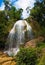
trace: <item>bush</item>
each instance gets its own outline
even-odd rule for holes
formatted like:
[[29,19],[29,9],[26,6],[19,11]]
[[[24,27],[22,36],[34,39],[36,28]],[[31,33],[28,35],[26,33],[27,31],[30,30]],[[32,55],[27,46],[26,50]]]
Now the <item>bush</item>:
[[36,49],[32,48],[21,48],[19,52],[17,53],[16,58],[17,65],[36,65],[37,60]]
[[44,54],[41,58],[38,64],[36,65],[45,65],[45,52]]
[[41,48],[45,48],[45,42],[38,42],[37,45],[37,47]]

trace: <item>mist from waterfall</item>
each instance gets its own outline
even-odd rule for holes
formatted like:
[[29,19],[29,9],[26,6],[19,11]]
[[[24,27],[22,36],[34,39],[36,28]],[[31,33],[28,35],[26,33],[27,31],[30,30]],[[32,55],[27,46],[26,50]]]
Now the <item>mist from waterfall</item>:
[[8,46],[7,45],[8,49],[7,47],[8,50],[6,51],[4,51],[10,55],[13,53],[15,56],[19,50],[20,45],[27,43],[25,42],[31,40],[33,37],[32,33],[32,29],[31,26],[26,22],[28,21],[23,20],[19,20],[18,22],[17,20],[10,32],[8,36],[7,42]]

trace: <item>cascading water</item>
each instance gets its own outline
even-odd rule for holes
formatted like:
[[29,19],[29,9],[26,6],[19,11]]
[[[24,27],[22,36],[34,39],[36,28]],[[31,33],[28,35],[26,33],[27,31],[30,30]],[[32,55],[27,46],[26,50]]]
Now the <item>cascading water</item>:
[[20,45],[25,43],[25,42],[30,40],[31,38],[32,40],[33,35],[32,34],[32,30],[31,26],[27,23],[28,22],[24,20],[20,20],[16,22],[10,32],[7,40],[8,48],[8,50],[6,51],[4,51],[10,55],[12,54],[16,55],[19,50],[19,47]]

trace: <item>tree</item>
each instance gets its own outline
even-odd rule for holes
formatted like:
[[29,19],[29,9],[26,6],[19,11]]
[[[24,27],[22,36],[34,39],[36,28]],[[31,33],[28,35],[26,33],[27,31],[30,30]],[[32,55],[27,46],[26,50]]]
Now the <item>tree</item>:
[[[3,43],[5,43],[9,33],[12,27],[17,20],[21,19],[22,12],[23,10],[22,9],[18,9],[17,11],[16,7],[12,6],[11,5],[11,9],[9,6],[8,8],[9,2],[8,0],[4,0],[5,5],[5,9],[2,11],[0,11],[0,44]],[[9,10],[7,9],[9,8]],[[7,7],[6,8],[6,6],[7,6]]]
[[17,11],[16,7],[14,7],[11,3],[10,5],[10,0],[4,0],[5,8],[5,15],[7,19],[17,19],[17,20],[21,19],[22,12],[23,10],[22,9],[18,9]]
[[16,10],[17,9],[13,6],[12,6],[10,11],[7,12],[9,16],[10,19],[18,20],[21,19],[22,12],[23,10],[22,9]]
[[36,0],[36,1],[33,8],[31,9],[31,13],[30,14],[34,19],[34,20],[38,21],[39,24],[40,22],[40,25],[45,27],[45,0],[39,1],[41,0]]

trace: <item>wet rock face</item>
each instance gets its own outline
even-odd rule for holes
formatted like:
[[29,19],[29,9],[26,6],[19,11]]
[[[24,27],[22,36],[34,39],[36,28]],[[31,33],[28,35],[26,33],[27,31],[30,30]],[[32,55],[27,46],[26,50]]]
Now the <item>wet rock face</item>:
[[11,57],[10,57],[6,54],[2,52],[0,52],[0,65],[16,65],[15,59]]

